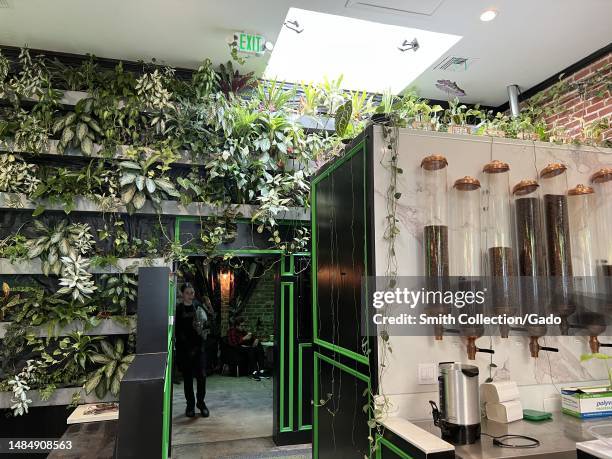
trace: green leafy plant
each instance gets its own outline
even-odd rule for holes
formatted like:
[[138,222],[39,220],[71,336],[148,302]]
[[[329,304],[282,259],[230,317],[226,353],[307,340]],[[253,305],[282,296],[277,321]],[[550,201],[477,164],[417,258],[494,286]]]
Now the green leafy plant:
[[31,384],[35,381],[38,370],[38,366],[36,360],[30,359],[19,373],[9,380],[8,384],[13,392],[13,397],[11,400],[11,407],[14,416],[19,416],[28,413],[29,404],[32,402],[27,393],[30,389]]
[[99,352],[91,355],[92,362],[101,366],[97,369],[89,374],[84,385],[85,392],[88,394],[94,391],[97,397],[103,399],[109,391],[114,396],[118,395],[120,387],[120,383],[130,364],[134,358],[134,354],[126,355],[124,342],[120,337],[113,346],[109,341],[105,340],[99,343]]
[[15,147],[19,150],[29,152],[38,153],[44,150],[48,144],[48,129],[42,120],[34,113],[28,113],[23,110],[19,110],[16,117],[18,125],[15,135]]
[[92,250],[94,242],[89,225],[77,223],[69,224],[66,220],[62,220],[54,226],[48,226],[39,220],[34,220],[33,225],[35,230],[39,235],[35,238],[27,241],[30,259],[40,257],[42,264],[42,270],[45,275],[53,274],[59,275],[62,270],[63,257],[69,257],[74,259],[81,255],[86,255]]
[[207,98],[212,93],[218,90],[220,77],[219,76],[214,69],[210,59],[205,59],[192,76],[192,86],[195,98],[201,100]]
[[21,48],[18,60],[18,65],[19,71],[8,83],[12,91],[13,91],[21,97],[36,97],[43,93],[46,87],[48,87],[50,79],[49,72],[46,66],[44,55],[31,56],[28,48]]
[[[77,197],[86,197],[98,202],[104,210],[111,210],[118,206],[118,176],[115,170],[107,168],[102,160],[93,160],[85,167],[80,169],[48,167],[43,166],[39,174],[40,182],[37,188],[30,197],[35,200],[45,200],[52,204],[61,202],[64,212],[67,214],[74,210]],[[33,215],[36,216],[45,211],[45,202],[40,202]]]
[[93,55],[88,55],[87,59],[82,62],[80,66],[75,67],[63,64],[57,58],[47,64],[50,71],[53,85],[58,88],[76,91],[86,91],[93,92],[98,84],[104,83],[100,79],[101,70],[98,65]]
[[130,214],[143,207],[147,198],[151,200],[154,206],[159,209],[162,200],[171,197],[179,198],[180,196],[173,183],[167,178],[163,174],[168,168],[167,162],[162,161],[163,157],[160,153],[156,152],[147,157],[126,161],[121,161],[119,165],[121,172],[119,183],[121,190],[121,200],[127,207]]
[[8,258],[12,262],[29,258],[29,249],[27,243],[27,239],[24,235],[16,233],[0,240],[0,258]]
[[98,136],[103,133],[99,124],[94,118],[93,110],[94,108],[94,98],[89,98],[81,99],[75,106],[74,111],[69,112],[55,121],[52,128],[52,133],[59,135],[60,139],[57,146],[57,150],[62,155],[67,147],[80,148],[83,153],[88,156],[94,153],[94,143]]
[[352,115],[352,101],[348,100],[338,108],[335,114],[335,130],[336,134],[340,137],[344,137],[347,132]]
[[235,95],[247,89],[255,86],[256,82],[253,72],[242,74],[236,69],[234,69],[232,62],[229,61],[225,64],[221,64],[219,71],[219,85],[220,89],[226,96]]
[[59,283],[61,287],[57,292],[58,295],[71,295],[72,299],[84,303],[97,288],[94,284],[91,274],[87,270],[90,265],[89,261],[78,255],[75,257],[70,255],[61,257],[62,268],[60,281]]
[[137,290],[138,282],[133,274],[123,273],[118,275],[110,274],[103,274],[99,280],[99,290],[101,293],[101,299],[103,303],[103,315],[114,312],[119,312],[124,315],[126,314],[127,305],[131,302],[136,301],[137,295]]
[[12,154],[4,154],[0,156],[0,191],[18,193],[24,193],[30,197],[39,185],[41,181],[36,177],[37,166],[25,162],[20,156]]

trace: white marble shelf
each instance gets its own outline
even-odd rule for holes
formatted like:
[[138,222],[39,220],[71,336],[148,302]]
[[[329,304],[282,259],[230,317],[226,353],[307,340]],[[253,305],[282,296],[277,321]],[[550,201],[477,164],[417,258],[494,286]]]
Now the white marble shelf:
[[[61,327],[56,326],[53,333],[49,334],[48,327],[43,325],[35,327],[32,327],[28,330],[38,337],[61,336],[66,336],[74,332],[80,331],[87,335],[93,336],[114,335],[124,335],[133,333],[136,328],[136,317],[129,317],[129,324],[124,325],[118,323],[111,318],[107,319],[102,319],[98,326],[86,330],[82,321],[75,321]],[[0,339],[3,339],[6,333],[6,329],[10,326],[11,322],[0,322]]]
[[[32,400],[28,407],[59,406],[70,405],[72,401],[72,397],[75,392],[80,392],[81,394],[80,404],[118,401],[118,397],[113,396],[110,392],[102,399],[98,399],[93,391],[90,395],[86,395],[84,390],[80,387],[67,387],[63,388],[58,388],[48,400],[44,401],[40,399],[38,390],[34,390],[28,391],[28,398]],[[13,403],[11,400],[13,396],[13,392],[0,392],[0,409],[9,409]]]
[[382,425],[392,431],[407,442],[425,453],[425,455],[454,451],[454,446],[438,437],[407,420],[399,417],[389,417],[381,422]]
[[[246,218],[250,218],[259,210],[259,206],[246,204],[218,206],[200,202],[193,202],[187,205],[183,205],[177,201],[163,200],[161,204],[161,211],[157,212],[149,200],[141,209],[135,211],[134,214],[145,215],[185,216],[204,217],[223,216],[227,207],[231,207],[235,212]],[[25,194],[0,192],[0,209],[5,210],[9,209],[16,210],[35,210],[39,203],[29,200]],[[104,209],[90,199],[78,196],[75,200],[76,205],[72,212],[107,213],[127,213],[126,206],[120,205],[111,209]],[[304,208],[293,207],[286,211],[278,213],[276,220],[310,221],[310,211]],[[64,211],[63,206],[59,204],[45,204],[46,211]]]
[[[170,267],[173,265],[163,258],[119,258],[116,265],[98,266],[93,266],[88,271],[93,274],[116,273],[131,272],[135,273],[139,267],[149,267],[153,266],[157,267],[164,266]],[[21,260],[13,263],[8,259],[4,258],[0,258],[0,275],[34,275],[43,274],[40,259],[36,258],[31,260]]]

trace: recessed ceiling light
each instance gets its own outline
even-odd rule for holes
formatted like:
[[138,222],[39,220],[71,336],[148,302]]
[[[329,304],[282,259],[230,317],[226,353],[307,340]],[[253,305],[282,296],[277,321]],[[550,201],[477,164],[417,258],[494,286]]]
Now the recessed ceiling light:
[[485,10],[480,16],[480,20],[484,22],[488,22],[491,21],[496,18],[497,14],[498,14],[497,11],[493,10]]
[[[463,37],[459,36],[385,24],[294,8],[290,8],[276,41],[263,78],[296,83],[307,82],[320,82],[327,78],[332,81],[343,75],[341,89],[358,90],[381,93],[388,89],[398,95]],[[413,49],[418,48],[418,52],[403,52],[397,47]],[[405,42],[417,44],[414,48],[401,46]],[[299,34],[292,26],[299,24]]]

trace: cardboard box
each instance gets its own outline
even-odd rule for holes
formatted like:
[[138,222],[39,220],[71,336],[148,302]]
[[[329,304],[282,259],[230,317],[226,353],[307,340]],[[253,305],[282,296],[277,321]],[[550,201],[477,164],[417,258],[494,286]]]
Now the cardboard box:
[[562,410],[563,413],[582,419],[612,416],[612,391],[609,386],[593,386],[589,387],[572,387],[562,388],[561,392]]

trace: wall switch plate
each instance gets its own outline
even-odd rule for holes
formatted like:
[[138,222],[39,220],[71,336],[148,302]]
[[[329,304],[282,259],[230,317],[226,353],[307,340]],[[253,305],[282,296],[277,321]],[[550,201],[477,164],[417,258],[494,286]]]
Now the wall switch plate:
[[437,384],[438,372],[437,365],[434,363],[418,363],[418,372],[417,376],[419,385]]

